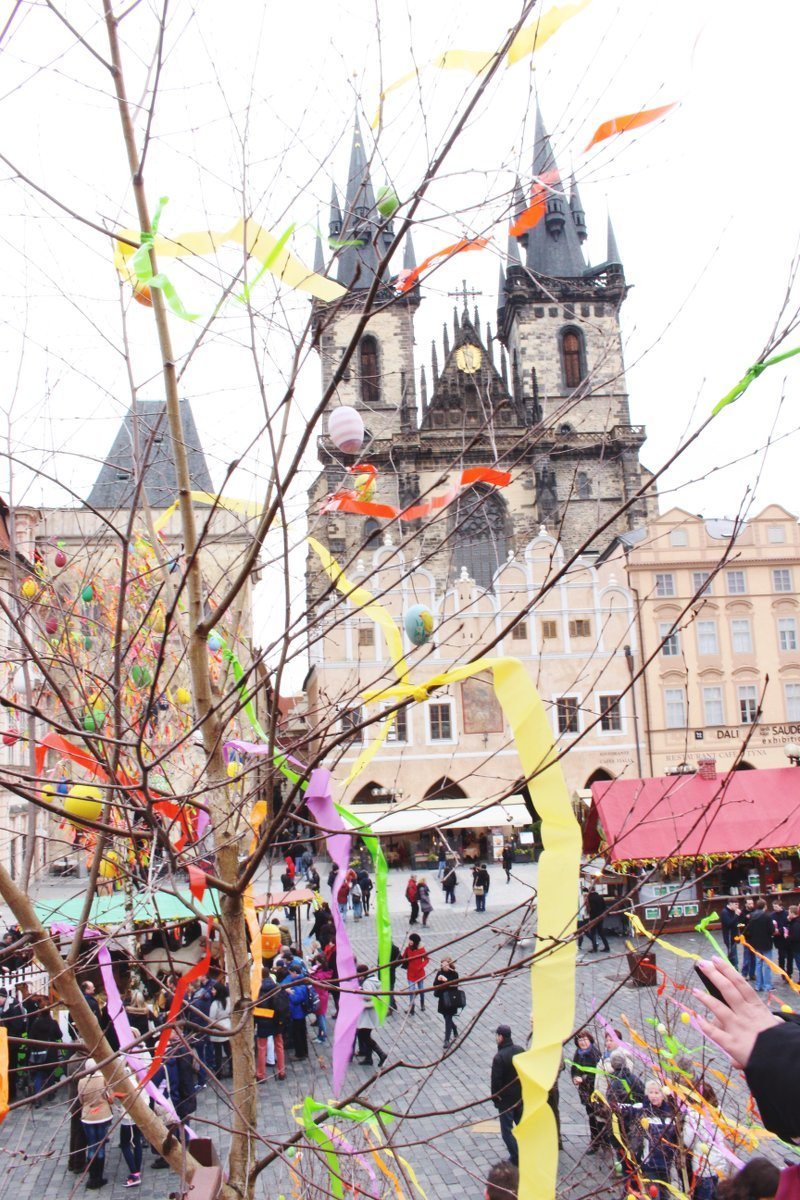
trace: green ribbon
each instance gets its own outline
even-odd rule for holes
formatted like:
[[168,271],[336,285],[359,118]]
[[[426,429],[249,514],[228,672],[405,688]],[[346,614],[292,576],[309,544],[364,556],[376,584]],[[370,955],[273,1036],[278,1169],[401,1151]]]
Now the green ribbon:
[[765,360],[750,367],[742,379],[722,398],[718,402],[712,411],[712,417],[717,415],[719,411],[739,398],[749,387],[752,382],[768,367],[790,358],[800,353],[800,347],[791,350]]
[[712,912],[704,917],[694,928],[696,932],[700,933],[708,939],[718,956],[723,959],[727,957],[726,953],[720,946],[708,927],[711,923],[719,920],[718,912]]
[[388,866],[378,838],[364,821],[344,807],[334,803],[335,808],[342,818],[357,829],[371,857],[376,877],[376,921],[379,973],[381,994],[373,996],[373,1002],[381,1024],[385,1021],[389,1007],[389,994],[391,990],[390,970],[392,939],[392,932],[388,904]]
[[138,280],[152,288],[160,290],[170,310],[179,318],[190,322],[196,320],[199,315],[188,312],[179,297],[173,284],[163,272],[153,273],[150,253],[154,243],[163,210],[168,201],[168,197],[160,197],[151,222],[151,231],[140,233],[140,245],[133,256],[131,262],[132,269]]
[[[315,1101],[312,1097],[306,1096],[302,1106],[302,1122],[307,1139],[317,1144],[323,1152],[327,1161],[330,1174],[331,1194],[337,1200],[343,1200],[344,1196],[343,1180],[339,1170],[338,1154],[331,1138],[325,1130],[324,1126],[314,1119],[320,1115],[334,1119],[343,1118],[362,1123],[377,1120],[375,1111],[348,1105],[340,1107]],[[380,1113],[386,1123],[391,1119],[389,1114]]]

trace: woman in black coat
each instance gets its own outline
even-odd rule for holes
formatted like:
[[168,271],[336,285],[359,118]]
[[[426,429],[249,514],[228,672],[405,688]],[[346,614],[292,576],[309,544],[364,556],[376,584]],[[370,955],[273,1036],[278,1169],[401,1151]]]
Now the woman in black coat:
[[454,1022],[455,1016],[458,1010],[458,991],[459,975],[455,969],[453,959],[449,957],[444,957],[440,967],[436,973],[433,982],[434,994],[438,996],[438,1012],[444,1017],[445,1029],[444,1048],[447,1049],[452,1041],[458,1037],[458,1032]]
[[571,1080],[578,1090],[578,1096],[587,1113],[591,1137],[587,1153],[594,1154],[607,1136],[606,1127],[599,1114],[597,1103],[592,1100],[592,1094],[597,1088],[597,1078],[596,1069],[600,1063],[601,1057],[593,1036],[587,1029],[581,1029],[575,1036],[575,1052],[571,1067]]

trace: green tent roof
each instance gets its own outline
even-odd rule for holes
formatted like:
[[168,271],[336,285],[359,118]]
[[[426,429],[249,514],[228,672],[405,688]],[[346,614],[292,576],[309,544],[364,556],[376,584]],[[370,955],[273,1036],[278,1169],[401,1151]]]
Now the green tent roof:
[[[190,895],[159,890],[153,893],[147,892],[135,893],[130,902],[134,922],[152,925],[160,921],[191,920],[198,914],[219,916],[217,892],[207,891],[202,902],[195,901]],[[94,927],[124,926],[130,919],[130,913],[126,906],[126,897],[121,891],[113,894],[96,897],[91,905],[89,924]],[[60,900],[41,900],[34,905],[39,920],[46,926],[59,922],[75,924],[80,920],[84,903],[84,895],[80,895]]]

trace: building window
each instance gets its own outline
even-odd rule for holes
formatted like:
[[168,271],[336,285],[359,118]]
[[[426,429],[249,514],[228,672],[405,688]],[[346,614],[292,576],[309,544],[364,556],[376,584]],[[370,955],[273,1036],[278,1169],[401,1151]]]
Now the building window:
[[779,647],[781,651],[793,651],[797,650],[797,639],[796,622],[794,617],[778,618]]
[[710,579],[710,572],[697,571],[692,574],[692,584],[693,592],[697,595],[712,595],[712,583],[708,582]]
[[370,334],[362,338],[359,347],[359,369],[361,401],[366,405],[379,405],[381,397],[377,339]]
[[727,592],[731,595],[741,595],[746,593],[746,576],[744,570],[731,570],[726,572]]
[[774,569],[772,573],[773,587],[774,592],[779,593],[791,593],[793,588],[792,574],[790,568],[782,568],[778,569]]
[[740,618],[731,620],[731,626],[732,648],[734,653],[741,653],[750,654],[753,650],[753,646],[750,620],[747,618]]
[[557,628],[557,622],[553,620],[543,620],[541,625],[542,637],[543,640],[552,640],[556,639],[558,635]]
[[397,744],[406,744],[408,741],[408,709],[406,707],[395,711],[393,724],[387,736],[386,741]]
[[663,656],[670,657],[676,657],[680,655],[680,644],[678,631],[674,630],[671,622],[661,622],[659,625],[659,637],[661,641],[661,652]]
[[557,716],[558,730],[559,734],[570,733],[577,733],[579,729],[579,700],[577,696],[570,695],[559,698],[557,702]]
[[706,686],[702,688],[704,715],[704,724],[708,726],[724,725],[723,691],[721,686]]
[[737,690],[740,715],[740,720],[742,724],[753,724],[756,719],[758,704],[757,689],[755,685],[740,685]]
[[438,702],[429,704],[429,728],[431,741],[452,741],[452,717],[451,706],[449,702]]
[[686,727],[686,696],[683,688],[666,688],[664,692],[665,708],[665,721],[667,729],[682,729]]
[[517,641],[523,641],[527,640],[528,634],[527,620],[520,621],[512,628],[511,635],[512,640]]
[[371,625],[367,626],[358,626],[358,647],[363,648],[375,647],[375,635],[374,626]]
[[363,740],[363,730],[357,727],[362,723],[362,712],[360,707],[342,713],[341,718],[341,731],[350,736],[346,739],[351,743],[361,743]]
[[574,330],[567,330],[562,335],[561,343],[564,380],[567,388],[577,388],[585,376],[583,357],[583,348],[581,334]]
[[381,529],[379,522],[374,518],[369,518],[365,521],[364,528],[364,538],[363,543],[364,547],[379,544]]
[[497,569],[507,560],[507,512],[505,504],[501,497],[484,489],[473,487],[468,492],[464,492],[452,507],[451,562],[451,580],[458,578],[463,567],[480,588],[489,589]]
[[800,721],[800,683],[784,683],[786,714],[787,721]]
[[600,695],[599,700],[601,719],[600,724],[602,732],[621,732],[622,726],[619,695]]
[[671,597],[675,596],[675,582],[673,573],[657,573],[655,577],[656,591],[656,595],[660,597]]
[[672,547],[680,548],[688,546],[688,533],[686,529],[682,528],[675,528],[670,531],[669,540]]
[[569,631],[570,637],[581,638],[591,636],[591,622],[587,619],[580,619],[578,620],[573,620],[569,622]]
[[592,489],[588,474],[584,471],[577,472],[577,499],[584,499],[591,498],[592,493]]
[[715,655],[719,653],[717,631],[717,624],[715,620],[699,620],[697,623],[697,631],[698,653],[701,655]]
[[771,544],[781,544],[785,543],[785,527],[782,525],[770,525],[767,529],[768,542]]

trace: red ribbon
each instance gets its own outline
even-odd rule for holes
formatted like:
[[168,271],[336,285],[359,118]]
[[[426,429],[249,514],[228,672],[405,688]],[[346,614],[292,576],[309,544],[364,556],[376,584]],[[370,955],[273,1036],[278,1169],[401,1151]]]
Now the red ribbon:
[[198,902],[202,901],[206,888],[206,875],[204,871],[195,865],[187,864],[187,869],[191,894]]
[[320,511],[324,513],[335,511],[389,519],[412,521],[446,507],[466,488],[476,483],[482,483],[499,488],[507,487],[511,479],[510,473],[487,467],[473,467],[462,471],[457,482],[441,495],[434,498],[402,509],[392,505],[359,500],[353,492],[345,490],[335,492],[325,500]]
[[551,169],[535,179],[532,186],[530,206],[511,224],[510,231],[512,236],[519,237],[537,225],[545,215],[547,197],[554,189],[551,185],[559,182],[560,178],[557,169]]
[[588,151],[596,144],[610,137],[650,123],[665,115],[676,106],[677,102],[672,103],[648,110],[641,110],[635,113],[622,115],[608,120],[600,124],[587,145],[584,152]]
[[401,272],[397,279],[396,286],[399,293],[403,294],[411,290],[417,282],[421,273],[437,259],[450,257],[461,252],[484,249],[489,243],[490,239],[485,237],[470,239],[463,239],[430,255],[416,268]]
[[172,1031],[171,1027],[179,1013],[185,994],[190,984],[207,972],[211,961],[211,933],[213,918],[209,917],[207,927],[207,943],[206,952],[202,960],[197,963],[178,981],[165,1023],[159,1038],[153,1060],[144,1077],[139,1080],[141,1087],[152,1079],[162,1064],[165,1051]]

